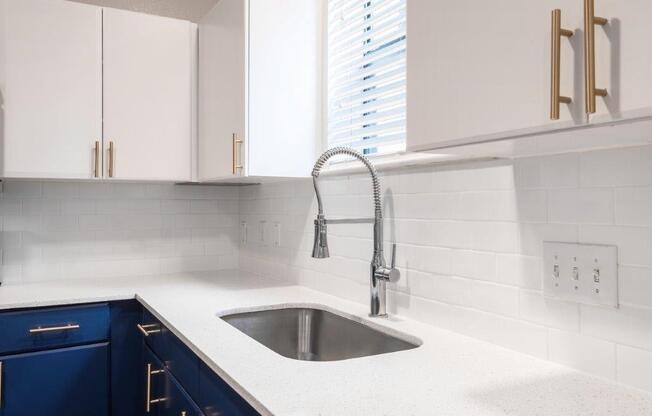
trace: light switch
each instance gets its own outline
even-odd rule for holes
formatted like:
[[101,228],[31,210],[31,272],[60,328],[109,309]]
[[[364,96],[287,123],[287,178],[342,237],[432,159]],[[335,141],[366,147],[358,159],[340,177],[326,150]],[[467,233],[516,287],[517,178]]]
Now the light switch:
[[280,222],[274,222],[274,246],[276,247],[280,247],[281,243],[281,226]]
[[606,245],[586,244],[555,242],[544,242],[543,249],[544,268],[543,279],[544,295],[580,303],[618,307],[618,280],[617,247]]

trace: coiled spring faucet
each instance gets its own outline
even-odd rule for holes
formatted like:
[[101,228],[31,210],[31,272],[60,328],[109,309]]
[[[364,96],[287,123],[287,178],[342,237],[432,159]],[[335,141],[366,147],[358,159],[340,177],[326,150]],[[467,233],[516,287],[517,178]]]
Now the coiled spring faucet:
[[[383,250],[383,222],[380,183],[375,168],[367,158],[355,150],[347,147],[334,147],[321,155],[316,162],[312,171],[313,183],[318,205],[318,213],[317,218],[314,222],[315,228],[314,243],[312,257],[321,259],[330,257],[327,240],[327,224],[342,224],[373,223],[373,255],[370,267],[370,289],[371,293],[370,304],[370,317],[387,317],[386,306],[386,282],[393,282],[399,279],[400,273],[395,267],[396,245],[392,245],[392,262],[390,267],[386,266]],[[325,217],[317,180],[321,170],[329,159],[336,155],[346,155],[354,157],[365,165],[370,173],[372,181],[374,206],[374,218],[346,219],[327,220]]]

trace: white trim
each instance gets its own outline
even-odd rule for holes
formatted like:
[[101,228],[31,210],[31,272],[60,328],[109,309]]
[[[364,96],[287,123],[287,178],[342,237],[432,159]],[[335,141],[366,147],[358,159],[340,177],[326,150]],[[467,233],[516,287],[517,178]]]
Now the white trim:
[[[479,160],[495,159],[497,158],[475,158],[464,155],[438,154],[424,153],[399,153],[390,155],[381,155],[370,158],[375,168],[380,172],[384,171],[400,169],[410,167],[449,163],[453,162]],[[352,174],[365,172],[368,169],[357,161],[347,160],[332,162],[322,170],[322,175],[332,176]]]

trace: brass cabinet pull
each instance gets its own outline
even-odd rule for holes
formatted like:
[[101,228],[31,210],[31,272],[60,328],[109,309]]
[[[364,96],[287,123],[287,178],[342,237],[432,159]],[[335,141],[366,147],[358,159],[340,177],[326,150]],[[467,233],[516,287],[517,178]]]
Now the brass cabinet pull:
[[95,141],[94,150],[94,169],[93,174],[95,178],[99,178],[99,169],[100,149],[100,143],[99,141]]
[[238,163],[239,160],[238,153],[237,149],[239,144],[241,144],[244,142],[240,139],[239,139],[236,133],[233,133],[232,138],[232,171],[233,175],[236,175],[238,169],[242,169],[243,167],[242,165]]
[[[137,324],[137,327],[144,336],[149,336],[150,334],[157,333],[161,332],[160,326],[157,324],[149,324],[143,325],[141,324]],[[148,329],[150,328],[155,328],[153,329]]]
[[45,333],[66,331],[79,329],[81,325],[75,324],[67,324],[65,325],[59,326],[43,327],[39,326],[35,328],[30,329],[29,332],[31,334]]
[[563,29],[561,26],[561,9],[556,9],[552,11],[551,33],[551,97],[550,120],[558,120],[560,116],[560,103],[570,104],[573,100],[569,97],[560,95],[560,77],[561,55],[560,51],[561,47],[561,36],[571,38],[574,33],[572,30]]
[[109,144],[108,153],[108,159],[109,157],[108,164],[108,174],[109,178],[113,178],[114,174],[114,142],[110,140]]
[[584,19],[585,41],[585,85],[586,107],[586,113],[591,114],[596,112],[596,96],[604,97],[608,95],[607,89],[596,89],[595,49],[595,25],[605,26],[609,21],[604,18],[595,16],[594,7],[594,0],[584,0]]
[[147,366],[146,379],[146,413],[150,413],[151,405],[166,401],[166,398],[162,398],[152,399],[151,396],[151,383],[152,385],[151,379],[152,375],[160,374],[166,371],[162,369],[158,370],[152,370],[152,364],[148,362]]

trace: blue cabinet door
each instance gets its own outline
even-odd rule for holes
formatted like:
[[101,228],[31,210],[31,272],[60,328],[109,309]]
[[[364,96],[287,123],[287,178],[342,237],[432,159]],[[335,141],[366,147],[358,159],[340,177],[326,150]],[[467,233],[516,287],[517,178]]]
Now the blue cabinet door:
[[206,365],[202,362],[200,365],[200,383],[199,381],[200,394],[199,405],[206,416],[257,416],[260,414],[250,405],[222,379]]
[[165,396],[166,400],[159,409],[159,416],[204,416],[199,408],[193,401],[189,395],[174,377],[170,374],[166,374],[165,383]]
[[110,351],[111,373],[110,377],[111,383],[111,416],[142,416],[145,390],[144,392],[143,381],[146,374],[143,369],[143,343],[140,333],[136,328],[141,321],[142,313],[142,306],[135,300],[111,302],[110,306],[111,323],[110,328],[111,338]]
[[109,355],[108,342],[91,345],[4,356],[0,356],[2,367],[2,393],[0,407],[0,416],[32,416],[37,415],[60,416],[107,416],[109,407],[109,373],[108,369]]

